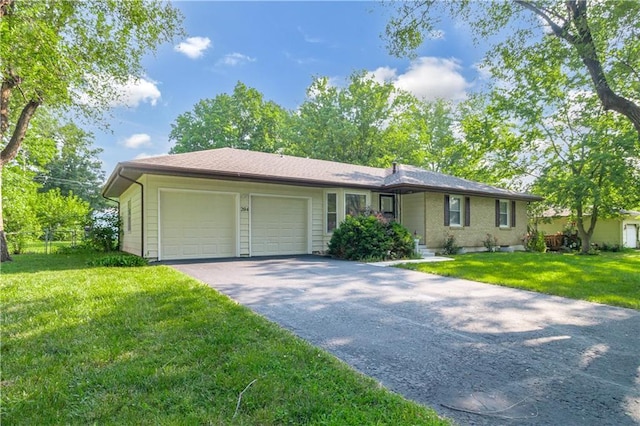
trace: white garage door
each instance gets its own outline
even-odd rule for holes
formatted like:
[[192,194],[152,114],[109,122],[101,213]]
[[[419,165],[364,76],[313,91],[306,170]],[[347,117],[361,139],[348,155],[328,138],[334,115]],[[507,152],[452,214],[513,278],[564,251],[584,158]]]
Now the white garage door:
[[276,255],[303,254],[308,253],[307,227],[308,227],[307,199],[278,197],[251,196],[251,256]]
[[236,227],[236,200],[235,195],[204,192],[190,192],[160,191],[160,251],[162,260],[231,257],[236,256]]

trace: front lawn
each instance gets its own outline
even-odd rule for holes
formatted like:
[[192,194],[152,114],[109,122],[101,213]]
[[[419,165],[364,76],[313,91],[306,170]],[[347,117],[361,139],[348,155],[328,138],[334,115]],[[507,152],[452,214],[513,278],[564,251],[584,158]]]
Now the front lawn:
[[640,251],[619,253],[603,253],[597,256],[587,256],[572,254],[544,253],[476,253],[453,256],[456,260],[448,262],[425,263],[401,265],[401,267],[419,271],[524,289],[571,298],[636,309],[640,309]]
[[1,395],[1,412],[3,424],[310,424],[449,424],[432,411],[386,390],[373,380],[354,371],[332,356],[312,346],[206,286],[166,266],[123,268],[86,267],[87,255],[19,255],[10,263],[1,265],[2,360]]

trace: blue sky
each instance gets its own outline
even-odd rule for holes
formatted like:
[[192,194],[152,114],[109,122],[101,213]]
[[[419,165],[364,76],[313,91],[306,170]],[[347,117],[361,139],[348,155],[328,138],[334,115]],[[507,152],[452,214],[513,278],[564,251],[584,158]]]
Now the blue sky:
[[459,23],[444,20],[440,26],[440,37],[428,40],[418,51],[414,60],[393,57],[387,51],[382,36],[391,11],[381,4],[372,2],[223,2],[201,1],[174,3],[185,14],[184,26],[188,35],[172,45],[162,45],[156,55],[144,59],[146,74],[143,79],[123,87],[124,98],[113,109],[109,118],[110,132],[88,126],[95,136],[96,145],[104,150],[101,158],[105,172],[109,175],[118,162],[167,153],[172,145],[168,138],[171,126],[178,115],[191,109],[200,99],[212,98],[221,93],[230,93],[238,81],[259,90],[265,98],[293,111],[305,100],[305,92],[314,76],[327,76],[338,86],[354,71],[365,70],[425,99],[442,98],[460,100],[480,86],[483,79],[476,66],[484,54],[483,48],[473,45],[468,29]]

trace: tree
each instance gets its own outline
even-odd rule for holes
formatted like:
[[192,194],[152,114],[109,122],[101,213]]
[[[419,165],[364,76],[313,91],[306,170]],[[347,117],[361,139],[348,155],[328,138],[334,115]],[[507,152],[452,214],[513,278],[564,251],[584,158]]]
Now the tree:
[[288,114],[283,108],[271,101],[265,101],[262,94],[257,90],[238,82],[234,89],[233,94],[221,94],[212,99],[204,99],[198,102],[191,111],[181,114],[172,125],[172,129],[169,138],[175,145],[171,148],[170,153],[180,153],[225,147],[229,147],[267,152],[274,152],[281,148],[283,143],[281,134]]
[[520,138],[525,141],[520,147],[523,164],[529,163],[531,168],[539,173],[533,188],[555,207],[570,208],[575,216],[583,253],[590,249],[590,241],[599,218],[615,215],[622,208],[629,208],[637,203],[640,195],[637,189],[640,185],[640,141],[633,126],[624,116],[605,113],[598,96],[589,85],[589,76],[576,71],[582,66],[579,56],[558,39],[550,39],[550,48],[543,61],[531,52],[527,59],[535,62],[535,66],[520,68],[517,77],[510,86],[494,89],[491,106],[502,122],[518,123]]
[[415,99],[408,94],[398,91],[391,83],[378,83],[362,71],[351,75],[348,86],[341,88],[331,85],[328,78],[324,77],[315,79],[307,90],[307,98],[293,116],[290,131],[288,151],[295,155],[327,160],[374,166],[389,166],[393,160],[413,164],[418,146],[403,132],[407,129],[400,124],[403,116]]
[[529,152],[531,144],[521,133],[519,128],[503,117],[500,111],[496,111],[490,100],[484,96],[475,95],[457,106],[457,124],[460,135],[455,144],[446,151],[443,156],[449,165],[445,173],[489,184],[504,186],[517,190],[522,190],[525,185],[522,178],[530,180],[530,157]]
[[37,213],[38,219],[43,229],[51,235],[61,228],[76,229],[82,226],[88,222],[90,209],[90,205],[72,193],[64,197],[58,187],[52,190],[38,194]]
[[100,209],[106,206],[106,200],[100,195],[100,188],[104,178],[104,173],[98,156],[103,150],[99,148],[93,148],[93,135],[81,129],[72,123],[68,123],[54,129],[54,133],[51,137],[55,140],[57,149],[53,158],[45,165],[43,173],[39,177],[43,183],[41,191],[49,191],[59,187],[62,195],[67,196],[72,193],[90,204],[93,209]]
[[[138,1],[47,1],[21,2],[14,0],[1,0],[0,5],[0,61],[1,84],[0,93],[0,169],[14,159],[19,151],[31,120],[40,106],[46,104],[51,108],[67,109],[71,107],[91,118],[96,118],[100,112],[109,106],[109,102],[119,97],[118,86],[142,76],[142,58],[146,53],[155,51],[158,45],[173,38],[180,31],[181,15],[169,3],[158,0]],[[9,260],[3,222],[0,216],[0,261]]]
[[[544,136],[539,155],[540,175],[534,186],[537,192],[545,195],[547,203],[557,207],[570,208],[576,220],[577,231],[582,243],[582,253],[590,250],[590,241],[599,219],[619,215],[620,209],[630,208],[640,201],[640,148],[632,127],[619,117],[605,114],[593,95],[574,94],[570,102],[566,96],[556,112],[542,119],[538,126]],[[581,108],[576,109],[575,104],[580,104]]]
[[497,34],[501,36],[502,41],[498,41],[487,55],[485,63],[496,77],[512,82],[517,81],[520,70],[534,67],[561,44],[572,53],[566,56],[566,63],[578,59],[580,67],[571,66],[571,72],[583,74],[590,79],[591,90],[595,92],[604,110],[614,111],[626,117],[635,127],[637,135],[640,139],[640,2],[619,0],[597,1],[578,0],[556,1],[515,0],[510,2],[499,0],[488,2],[442,2],[438,0],[426,0],[419,2],[402,2],[397,8],[397,13],[387,25],[386,34],[389,50],[396,55],[411,54],[430,35],[435,31],[439,16],[444,13],[467,22],[479,38],[487,39]]
[[5,230],[7,234],[7,241],[13,253],[21,253],[26,243],[41,235],[42,228],[37,216],[38,192],[39,185],[33,180],[36,172],[23,170],[17,165],[5,166],[2,171],[3,175],[2,179],[5,187],[2,193],[3,201],[3,217],[5,221]]

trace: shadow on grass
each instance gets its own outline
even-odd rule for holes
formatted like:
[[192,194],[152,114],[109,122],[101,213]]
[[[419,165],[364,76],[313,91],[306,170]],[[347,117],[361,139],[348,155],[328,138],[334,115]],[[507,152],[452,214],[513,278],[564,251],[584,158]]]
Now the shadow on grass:
[[[358,263],[315,258],[300,258],[284,260],[184,265],[176,267],[208,283],[246,306],[294,331],[298,335],[327,350],[406,397],[434,407],[463,424],[505,423],[506,418],[522,424],[579,424],[585,417],[602,424],[634,424],[640,421],[637,381],[640,345],[635,337],[640,321],[640,312],[572,300],[391,268],[381,268]],[[481,417],[444,408],[444,405],[479,412],[491,412],[507,417]]]
[[[402,400],[399,396],[382,390],[376,381],[358,375],[336,360],[211,289],[167,267],[114,269],[108,276],[92,274],[90,270],[57,274],[31,280],[27,287],[9,278],[11,295],[3,300],[2,391],[3,420],[10,424],[141,424],[311,424],[315,423],[344,424],[400,423],[403,418],[414,424],[445,424],[421,406]],[[239,393],[255,379],[255,384],[245,393],[237,418],[233,420]]]

